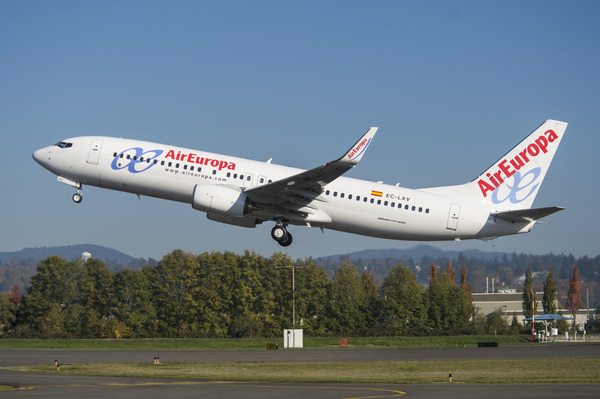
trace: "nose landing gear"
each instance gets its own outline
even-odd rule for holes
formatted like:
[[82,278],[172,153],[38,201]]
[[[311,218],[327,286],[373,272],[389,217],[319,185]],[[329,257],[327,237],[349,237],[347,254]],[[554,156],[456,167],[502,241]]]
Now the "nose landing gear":
[[76,203],[81,203],[83,199],[82,195],[82,191],[80,187],[79,186],[77,193],[72,196],[72,200]]
[[272,230],[271,233],[272,238],[280,244],[281,246],[286,247],[291,244],[293,239],[291,234],[287,231],[286,226],[282,221],[278,221],[276,225]]

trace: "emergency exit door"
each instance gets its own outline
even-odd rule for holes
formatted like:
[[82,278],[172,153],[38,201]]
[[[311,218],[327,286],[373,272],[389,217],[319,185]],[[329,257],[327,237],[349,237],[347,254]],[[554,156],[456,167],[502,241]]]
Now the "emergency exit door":
[[460,205],[458,204],[451,204],[450,206],[447,224],[447,229],[452,230],[457,230],[460,212]]

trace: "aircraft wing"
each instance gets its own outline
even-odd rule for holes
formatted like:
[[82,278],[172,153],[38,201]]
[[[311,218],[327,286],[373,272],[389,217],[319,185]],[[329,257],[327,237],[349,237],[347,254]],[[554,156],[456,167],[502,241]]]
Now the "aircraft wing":
[[566,209],[562,207],[556,206],[554,207],[536,208],[511,211],[506,211],[502,212],[492,213],[492,216],[504,220],[512,222],[531,222],[542,218],[550,215],[557,212]]
[[287,201],[302,206],[313,200],[321,194],[323,190],[323,186],[335,180],[357,164],[361,159],[378,129],[377,127],[372,127],[340,158],[319,167],[261,186],[246,190],[245,194],[254,201],[264,204],[281,204]]

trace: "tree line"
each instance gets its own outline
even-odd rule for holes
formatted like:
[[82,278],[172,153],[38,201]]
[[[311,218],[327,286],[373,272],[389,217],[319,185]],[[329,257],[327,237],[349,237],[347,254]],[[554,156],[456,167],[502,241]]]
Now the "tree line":
[[385,336],[503,332],[518,332],[518,326],[498,325],[499,321],[476,313],[471,301],[466,266],[461,269],[460,284],[455,283],[456,273],[450,262],[444,270],[432,265],[429,285],[418,284],[416,274],[407,266],[398,263],[378,287],[369,271],[360,273],[354,264],[348,262],[341,264],[332,277],[311,259],[293,262],[287,255],[276,253],[267,259],[247,250],[242,256],[231,252],[207,252],[197,255],[176,249],[153,266],[147,265],[138,270],[126,269],[113,272],[99,259],[69,261],[57,256],[52,256],[40,262],[25,294],[16,287],[11,293],[0,294],[0,335],[7,337],[85,338],[146,337],[279,337],[283,329],[292,327],[292,297],[295,296],[295,328],[302,328],[310,336]]

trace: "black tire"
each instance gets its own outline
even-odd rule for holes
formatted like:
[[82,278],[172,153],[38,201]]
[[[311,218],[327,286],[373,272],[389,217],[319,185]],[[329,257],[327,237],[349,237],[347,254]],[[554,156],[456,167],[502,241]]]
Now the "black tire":
[[271,234],[272,238],[278,242],[285,241],[288,234],[287,230],[282,226],[277,225],[272,229]]
[[285,240],[279,241],[277,242],[283,247],[287,247],[292,244],[293,239],[292,235],[288,232]]

